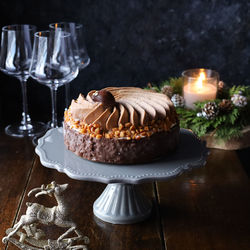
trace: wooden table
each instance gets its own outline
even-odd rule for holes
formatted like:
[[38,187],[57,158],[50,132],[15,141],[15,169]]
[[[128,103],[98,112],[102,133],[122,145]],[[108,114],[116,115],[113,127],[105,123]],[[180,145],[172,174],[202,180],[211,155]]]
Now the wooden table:
[[[27,198],[27,192],[31,189],[50,182],[54,180],[58,183],[69,183],[70,187],[68,199],[72,204],[72,218],[78,222],[81,231],[90,238],[89,249],[126,250],[150,249],[185,250],[209,250],[214,249],[237,250],[250,249],[250,185],[249,180],[235,152],[231,151],[212,150],[205,167],[193,170],[169,181],[141,185],[148,197],[152,199],[154,205],[152,215],[148,220],[141,223],[130,225],[114,225],[103,222],[94,217],[92,210],[92,204],[104,189],[105,184],[72,180],[64,174],[43,167],[40,162],[29,139],[18,139],[9,137],[3,134],[3,129],[0,133],[0,237],[5,236],[5,230],[13,225],[26,210],[26,201],[34,201],[53,206],[54,200],[46,196],[38,199],[32,198]],[[57,236],[60,231],[55,227],[47,227],[47,234]],[[0,242],[0,249],[17,249],[12,244],[6,246]]]

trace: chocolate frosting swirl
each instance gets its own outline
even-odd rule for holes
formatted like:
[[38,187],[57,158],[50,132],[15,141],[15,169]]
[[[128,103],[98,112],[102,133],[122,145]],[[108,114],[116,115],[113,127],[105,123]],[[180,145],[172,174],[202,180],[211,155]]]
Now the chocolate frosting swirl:
[[[86,100],[82,94],[80,94],[77,100],[73,100],[69,108],[69,113],[72,115],[73,119],[82,121],[88,124],[99,124],[106,131],[119,126],[119,124],[124,124],[129,122],[137,127],[139,125],[143,126],[148,124],[153,120],[169,118],[170,121],[175,122],[176,113],[172,102],[166,95],[149,90],[133,87],[109,87],[99,91],[93,90],[89,92],[86,98]],[[105,93],[105,96],[96,96],[100,93]],[[114,96],[110,99],[110,93]]]

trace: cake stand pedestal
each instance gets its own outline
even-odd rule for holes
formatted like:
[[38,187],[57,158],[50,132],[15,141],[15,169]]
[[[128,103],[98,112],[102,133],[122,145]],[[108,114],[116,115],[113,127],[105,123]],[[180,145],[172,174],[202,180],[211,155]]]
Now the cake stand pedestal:
[[187,130],[181,129],[180,136],[180,143],[177,150],[171,155],[154,162],[142,164],[130,165],[116,165],[99,163],[85,160],[66,149],[64,145],[62,128],[50,129],[38,142],[38,145],[35,150],[40,157],[41,164],[46,167],[55,169],[66,174],[71,178],[79,180],[83,180],[100,182],[108,184],[99,198],[94,202],[93,209],[94,215],[104,221],[115,224],[128,224],[138,222],[144,220],[150,215],[152,206],[151,202],[145,197],[143,193],[138,190],[135,184],[146,182],[165,180],[176,177],[184,171],[189,170],[195,167],[201,167],[206,163],[206,159],[208,152],[204,142],[200,141],[193,133]]

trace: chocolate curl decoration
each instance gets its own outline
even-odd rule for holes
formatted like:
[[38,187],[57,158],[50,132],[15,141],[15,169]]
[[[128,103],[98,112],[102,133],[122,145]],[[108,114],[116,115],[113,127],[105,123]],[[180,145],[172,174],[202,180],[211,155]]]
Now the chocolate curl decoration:
[[116,106],[117,103],[116,102],[114,97],[109,91],[105,90],[99,90],[101,91],[97,91],[93,93],[91,97],[94,102],[101,102],[105,108],[111,108],[115,106]]

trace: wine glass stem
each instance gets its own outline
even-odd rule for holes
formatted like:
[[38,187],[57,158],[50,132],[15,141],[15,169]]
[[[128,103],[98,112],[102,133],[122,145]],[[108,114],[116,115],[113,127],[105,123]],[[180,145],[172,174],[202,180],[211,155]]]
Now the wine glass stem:
[[68,82],[65,86],[65,110],[68,109],[69,105],[70,91],[70,85]]
[[30,129],[30,118],[28,113],[27,96],[27,79],[20,79],[21,84],[22,94],[23,107],[22,120],[21,125],[22,123],[22,128],[23,130],[27,130]]
[[51,128],[55,128],[58,127],[57,118],[57,104],[56,106],[57,98],[57,87],[56,85],[52,85],[50,88],[51,93],[52,109],[52,117],[51,124]]

